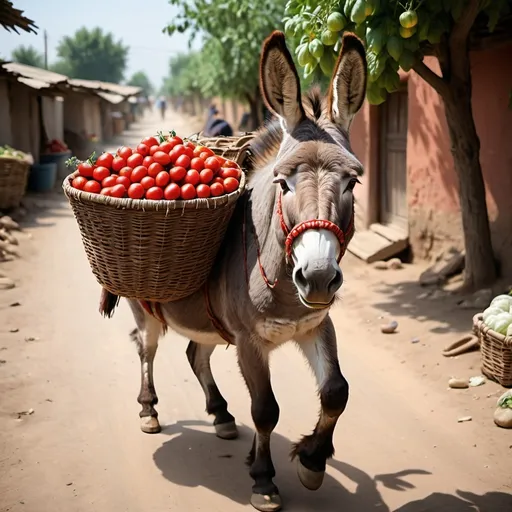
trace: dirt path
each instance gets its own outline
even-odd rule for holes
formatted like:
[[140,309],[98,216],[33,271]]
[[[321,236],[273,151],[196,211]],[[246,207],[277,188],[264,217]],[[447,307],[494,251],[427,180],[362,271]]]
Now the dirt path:
[[[163,433],[149,437],[139,431],[138,410],[139,364],[135,349],[127,337],[133,323],[128,307],[123,303],[112,320],[104,320],[97,312],[99,289],[89,269],[76,224],[64,198],[37,199],[40,208],[26,226],[33,238],[22,243],[24,259],[3,266],[18,282],[18,288],[0,292],[0,406],[0,510],[35,512],[248,511],[251,480],[243,464],[252,438],[248,396],[236,365],[234,349],[216,351],[212,369],[242,431],[240,440],[223,442],[215,437],[204,409],[204,397],[185,359],[186,340],[171,333],[161,342],[154,371]],[[451,371],[478,373],[477,357],[442,362],[437,345],[458,329],[429,317],[436,309],[425,302],[422,312],[407,309],[406,285],[380,290],[376,283],[397,281],[397,275],[379,275],[348,257],[345,269],[346,283],[345,297],[334,312],[343,369],[351,384],[351,400],[335,434],[336,457],[329,465],[324,487],[314,494],[301,487],[287,455],[292,441],[313,428],[318,408],[313,379],[294,347],[285,347],[273,357],[273,381],[282,415],[272,443],[277,480],[288,511],[368,512],[372,511],[505,512],[512,509],[512,433],[493,427],[491,416],[498,386],[490,383],[474,390],[446,391],[446,383]],[[400,333],[386,337],[377,331],[384,309],[400,321]],[[129,135],[135,139],[155,126],[154,118],[134,127]],[[473,422],[457,423],[457,417],[473,415]],[[411,271],[406,269],[398,280],[412,280]],[[410,337],[421,336],[421,343],[410,345]],[[170,122],[180,132],[186,127]],[[33,414],[17,415],[33,408]]]

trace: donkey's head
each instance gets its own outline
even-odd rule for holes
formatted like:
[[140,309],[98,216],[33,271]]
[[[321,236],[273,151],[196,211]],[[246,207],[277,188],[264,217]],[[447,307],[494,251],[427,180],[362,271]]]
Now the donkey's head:
[[322,308],[330,305],[343,282],[343,278],[339,263],[353,234],[354,199],[353,191],[363,167],[351,151],[348,135],[350,123],[364,101],[366,85],[366,60],[364,47],[359,39],[351,34],[344,35],[340,54],[334,70],[327,97],[323,98],[318,90],[302,99],[298,74],[281,32],[275,32],[264,42],[260,66],[260,83],[263,96],[268,108],[280,120],[283,136],[274,164],[274,183],[280,188],[277,207],[283,233],[278,235],[286,246],[289,259],[293,264],[293,281],[303,304],[311,308]]

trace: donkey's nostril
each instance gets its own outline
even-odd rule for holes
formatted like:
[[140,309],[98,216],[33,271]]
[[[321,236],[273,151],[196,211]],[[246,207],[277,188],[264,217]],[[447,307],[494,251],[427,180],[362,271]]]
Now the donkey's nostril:
[[336,270],[335,276],[333,278],[330,282],[328,286],[328,288],[329,292],[334,293],[340,288],[343,282],[343,276],[341,271],[340,270]]
[[307,288],[308,284],[308,283],[304,275],[303,270],[302,268],[296,268],[294,278],[296,285],[303,289],[303,290]]

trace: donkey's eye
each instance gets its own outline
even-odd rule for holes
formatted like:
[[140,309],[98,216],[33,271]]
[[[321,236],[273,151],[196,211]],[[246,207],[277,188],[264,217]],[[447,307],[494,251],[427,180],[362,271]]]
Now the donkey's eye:
[[346,191],[347,190],[352,191],[357,183],[361,184],[360,183],[360,181],[356,178],[352,178],[347,185]]
[[274,183],[279,185],[284,193],[290,191],[290,189],[286,180],[282,178],[276,178],[274,181]]

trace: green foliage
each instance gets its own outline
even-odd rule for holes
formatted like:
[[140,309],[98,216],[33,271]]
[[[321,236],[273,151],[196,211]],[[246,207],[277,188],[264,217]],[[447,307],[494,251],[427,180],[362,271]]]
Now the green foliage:
[[87,79],[118,83],[123,79],[129,49],[123,45],[121,41],[115,41],[112,33],[104,33],[101,28],[91,29],[81,28],[71,37],[67,36],[62,39],[57,48],[60,59],[59,66],[65,67],[68,76],[75,78]]
[[[340,39],[344,31],[355,32],[365,43],[367,48],[368,74],[367,99],[375,105],[385,101],[387,94],[397,90],[400,82],[398,73],[399,67],[407,72],[423,60],[425,54],[432,51],[432,46],[441,45],[467,6],[468,0],[289,0],[286,5],[284,22],[287,35],[294,38],[299,65],[303,68],[303,76],[308,77],[317,65],[326,76],[331,76],[335,60],[324,56],[326,52],[340,52]],[[481,10],[487,18],[489,30],[493,30],[502,15],[510,11],[510,0],[482,0]],[[323,46],[323,51],[319,48],[318,43]],[[314,54],[311,46],[314,41]]]
[[128,85],[139,87],[143,90],[144,95],[147,97],[153,93],[154,88],[147,75],[143,71],[139,71],[133,74],[133,75],[127,82]]
[[42,53],[38,51],[35,47],[31,46],[25,46],[21,45],[12,51],[12,60],[18,63],[41,68],[44,68],[44,57]]

